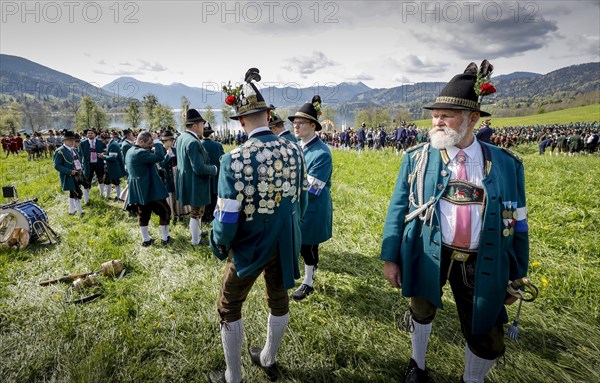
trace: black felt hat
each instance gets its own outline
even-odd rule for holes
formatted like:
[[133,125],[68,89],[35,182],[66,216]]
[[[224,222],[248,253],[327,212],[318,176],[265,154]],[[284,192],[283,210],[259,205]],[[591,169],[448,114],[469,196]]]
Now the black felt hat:
[[275,127],[279,125],[284,125],[284,120],[282,120],[280,116],[273,111],[276,108],[272,105],[271,104],[272,109],[270,114],[269,123],[269,128],[271,128]]
[[199,122],[206,122],[200,114],[196,109],[188,109],[186,113],[186,120],[185,124],[188,125],[192,125]]
[[[486,84],[491,76],[493,66],[486,60],[484,60],[479,71],[476,63],[470,63],[463,73],[455,76],[451,79],[441,91],[434,104],[422,108],[427,110],[438,109],[453,109],[474,111],[479,112],[482,117],[492,116],[491,114],[481,110],[481,101],[482,97],[491,93],[482,92],[482,84]],[[492,94],[496,90],[492,87]]]
[[322,127],[318,119],[319,115],[321,114],[320,110],[321,106],[321,99],[319,95],[315,95],[310,103],[305,103],[293,116],[289,116],[288,119],[293,122],[296,117],[304,118],[312,121],[316,123],[316,131],[321,131]]
[[208,122],[207,122],[204,128],[203,132],[203,136],[204,138],[208,138],[214,131],[212,128],[210,123]]
[[75,133],[72,131],[66,131],[63,136],[63,140],[67,140],[72,139],[74,140],[76,137]]
[[160,139],[161,141],[174,140],[174,135],[172,131],[168,130],[161,135]]
[[264,98],[254,83],[260,81],[261,77],[257,68],[249,68],[244,77],[245,84],[241,85],[241,89],[237,87],[237,92],[231,93],[235,89],[225,89],[228,96],[235,96],[235,102],[234,106],[236,111],[236,115],[229,117],[234,120],[238,120],[242,116],[248,115],[264,111],[271,110],[271,106],[267,105]]

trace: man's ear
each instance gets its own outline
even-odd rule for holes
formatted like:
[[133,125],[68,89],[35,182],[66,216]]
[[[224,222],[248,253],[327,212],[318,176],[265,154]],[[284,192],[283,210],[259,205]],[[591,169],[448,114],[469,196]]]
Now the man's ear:
[[471,112],[469,116],[469,122],[474,126],[476,125],[480,118],[480,113],[478,112]]

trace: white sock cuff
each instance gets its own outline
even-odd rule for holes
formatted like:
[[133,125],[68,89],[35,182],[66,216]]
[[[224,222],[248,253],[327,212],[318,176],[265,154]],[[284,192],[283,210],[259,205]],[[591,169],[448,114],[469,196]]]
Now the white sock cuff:
[[243,320],[241,319],[237,321],[229,323],[222,323],[220,330],[227,368],[225,373],[226,381],[238,383],[242,380],[241,361],[241,353],[244,331]]
[[412,326],[413,330],[411,334],[412,358],[416,362],[418,367],[423,370],[426,368],[426,362],[425,362],[428,343],[431,333],[432,327],[432,323],[426,324],[422,324],[418,323],[411,318]]
[[474,354],[470,349],[468,345],[466,345],[465,350],[465,368],[463,376],[464,383],[483,383],[488,371],[492,368],[496,360],[497,359],[490,360],[481,358]]
[[139,228],[142,235],[142,238],[143,242],[146,242],[150,240],[148,226],[140,226]]
[[314,282],[314,278],[315,266],[305,265],[305,276],[303,282],[303,284],[305,284],[312,287]]
[[159,228],[161,232],[162,240],[168,240],[169,232],[169,225],[159,225]]

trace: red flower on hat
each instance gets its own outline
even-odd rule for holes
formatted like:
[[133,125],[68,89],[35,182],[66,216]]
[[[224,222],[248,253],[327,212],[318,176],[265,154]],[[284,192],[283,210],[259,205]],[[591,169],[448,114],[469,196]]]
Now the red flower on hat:
[[479,95],[482,96],[489,95],[495,93],[496,91],[495,87],[490,83],[483,83],[482,85],[481,83]]
[[225,103],[230,106],[234,105],[236,102],[236,97],[232,95],[230,95],[225,98]]

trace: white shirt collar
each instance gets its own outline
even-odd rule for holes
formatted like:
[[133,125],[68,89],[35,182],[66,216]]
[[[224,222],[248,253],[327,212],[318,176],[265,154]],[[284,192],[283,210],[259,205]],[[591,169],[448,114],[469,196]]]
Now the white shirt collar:
[[315,134],[314,134],[312,138],[311,138],[305,143],[301,141],[301,147],[304,148],[310,143],[319,137]]
[[[470,159],[475,159],[480,151],[480,146],[477,139],[474,136],[474,139],[471,145],[470,145],[466,148],[462,149],[465,153]],[[456,146],[452,146],[446,150],[450,159],[453,160],[457,155],[461,149],[457,148]]]
[[256,134],[260,132],[269,131],[271,130],[268,127],[264,126],[262,127],[256,128],[253,130],[248,134],[248,138],[250,138]]
[[195,136],[197,140],[199,138],[197,134],[191,130],[188,129],[185,131],[190,133]]

